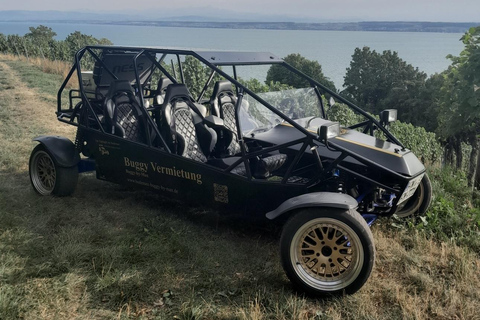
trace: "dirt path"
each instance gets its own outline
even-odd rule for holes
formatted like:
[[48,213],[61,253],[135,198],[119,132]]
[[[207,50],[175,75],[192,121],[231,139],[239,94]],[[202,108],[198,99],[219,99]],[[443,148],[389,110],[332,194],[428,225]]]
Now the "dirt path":
[[35,143],[31,140],[36,136],[49,134],[66,136],[70,138],[74,138],[74,127],[62,124],[57,120],[55,115],[56,107],[55,103],[50,103],[57,99],[50,94],[40,92],[36,89],[28,87],[22,80],[18,72],[10,67],[7,60],[0,60],[0,168],[0,172],[15,172],[27,170],[27,164],[29,155]]

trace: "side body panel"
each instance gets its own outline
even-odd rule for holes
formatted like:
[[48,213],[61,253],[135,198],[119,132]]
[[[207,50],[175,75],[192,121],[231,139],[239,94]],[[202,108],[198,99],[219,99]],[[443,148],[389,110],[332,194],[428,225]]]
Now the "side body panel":
[[168,153],[160,149],[132,142],[115,136],[89,130],[85,132],[84,137],[94,155],[96,166],[97,178],[111,182],[145,188],[162,194],[170,198],[174,198],[191,203],[212,206],[223,211],[251,214],[263,214],[278,207],[282,203],[288,199],[308,192],[305,186],[296,184],[282,184],[278,182],[268,182],[259,179],[250,181],[245,177],[226,172],[206,164]]

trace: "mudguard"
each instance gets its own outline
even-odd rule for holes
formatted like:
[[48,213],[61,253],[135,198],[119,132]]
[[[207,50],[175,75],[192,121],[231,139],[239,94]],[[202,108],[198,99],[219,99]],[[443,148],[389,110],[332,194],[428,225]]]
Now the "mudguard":
[[80,160],[80,156],[73,142],[67,138],[59,136],[40,136],[34,138],[33,141],[37,141],[41,143],[48,151],[51,155],[58,166],[63,167],[72,167],[77,165]]
[[272,220],[289,211],[301,208],[310,207],[317,207],[338,208],[347,210],[356,208],[358,205],[357,201],[352,197],[346,194],[327,192],[313,192],[315,193],[310,193],[291,198],[285,201],[278,207],[274,210],[267,213],[266,216],[268,219]]

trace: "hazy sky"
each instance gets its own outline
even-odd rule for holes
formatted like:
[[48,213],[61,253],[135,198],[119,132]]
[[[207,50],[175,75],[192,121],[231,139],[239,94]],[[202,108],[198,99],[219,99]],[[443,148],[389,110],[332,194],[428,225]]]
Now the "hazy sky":
[[145,11],[151,14],[157,10],[160,17],[166,9],[170,15],[171,9],[178,9],[178,16],[195,14],[215,16],[215,8],[242,13],[254,13],[264,15],[278,15],[323,20],[377,20],[447,21],[464,22],[480,22],[480,0],[349,0],[239,0],[235,1],[207,0],[200,1],[190,0],[97,0],[23,0],[19,1],[7,0],[0,0],[0,10],[58,10],[62,11],[87,10],[114,13],[119,13]]

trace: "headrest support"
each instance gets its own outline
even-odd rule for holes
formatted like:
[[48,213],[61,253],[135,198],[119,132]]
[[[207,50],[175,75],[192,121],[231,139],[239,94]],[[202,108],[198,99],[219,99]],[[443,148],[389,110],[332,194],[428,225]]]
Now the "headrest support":
[[222,93],[228,92],[229,93],[234,94],[233,88],[231,82],[227,80],[223,80],[221,81],[217,81],[215,84],[212,96],[212,100],[218,98],[218,96]]
[[110,85],[109,89],[106,95],[106,99],[111,98],[118,92],[125,92],[130,93],[134,95],[134,90],[129,81],[127,80],[113,80]]
[[180,98],[184,100],[187,100],[192,101],[191,95],[190,94],[185,84],[170,84],[167,88],[164,103],[170,103],[172,100]]
[[169,85],[173,84],[173,83],[169,78],[165,77],[161,77],[158,82],[158,84],[156,94],[159,95],[165,93],[166,90]]

